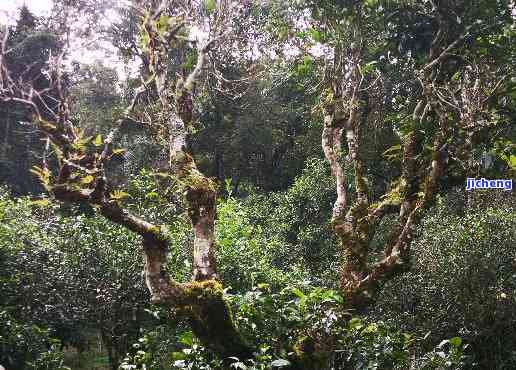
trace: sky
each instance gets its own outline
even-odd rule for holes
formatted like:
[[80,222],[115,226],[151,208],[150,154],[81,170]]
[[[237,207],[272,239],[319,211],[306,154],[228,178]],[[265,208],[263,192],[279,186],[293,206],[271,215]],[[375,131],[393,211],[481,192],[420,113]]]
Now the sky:
[[52,0],[0,0],[0,23],[12,23],[16,16],[18,8],[25,4],[35,15],[40,16],[44,16],[49,14],[52,6]]
[[[134,73],[137,68],[134,64],[127,66],[123,64],[118,56],[116,51],[113,46],[106,42],[87,48],[81,46],[81,40],[72,41],[69,62],[74,61],[78,61],[82,63],[89,63],[100,62],[105,65],[116,69],[120,80],[124,80],[128,75]],[[53,4],[52,0],[0,0],[0,24],[14,24],[16,21],[19,7],[26,5],[32,13],[38,16],[49,16]]]

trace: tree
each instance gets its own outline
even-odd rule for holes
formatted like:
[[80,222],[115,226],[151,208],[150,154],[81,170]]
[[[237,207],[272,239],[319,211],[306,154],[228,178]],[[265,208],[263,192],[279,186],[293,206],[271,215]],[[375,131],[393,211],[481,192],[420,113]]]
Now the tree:
[[[192,100],[195,93],[195,85],[201,77],[209,51],[224,36],[223,19],[239,7],[224,0],[212,7],[209,2],[199,8],[187,6],[181,2],[167,1],[140,7],[142,22],[140,31],[143,48],[148,56],[150,75],[135,92],[132,100],[116,123],[114,129],[103,140],[101,136],[87,137],[72,124],[64,76],[60,68],[61,58],[55,58],[49,66],[50,87],[39,91],[29,80],[14,80],[12,74],[12,66],[6,58],[10,51],[7,46],[8,32],[4,32],[2,44],[0,91],[3,101],[17,103],[29,109],[31,119],[51,142],[58,162],[57,176],[46,164],[33,170],[56,200],[87,203],[108,219],[140,235],[143,243],[145,280],[152,297],[152,302],[173,308],[188,317],[193,330],[203,343],[222,357],[251,355],[251,349],[241,338],[232,320],[230,309],[224,300],[222,286],[217,280],[214,252],[214,228],[216,184],[198,170],[193,158],[186,150],[187,135],[193,120]],[[162,126],[169,134],[170,173],[185,201],[194,234],[193,261],[193,282],[181,283],[172,280],[165,268],[168,245],[166,230],[135,215],[121,206],[126,192],[110,188],[106,163],[120,151],[114,148],[116,136],[124,125],[139,122],[137,109],[140,97],[152,85],[157,97],[150,123]],[[208,41],[198,46],[189,41],[189,27],[194,25],[194,15],[205,15],[210,27]],[[184,56],[180,53],[187,44],[195,48],[197,58],[193,68],[190,72],[180,68]],[[57,91],[57,104],[50,106],[41,104],[51,91]],[[171,78],[169,60],[172,53],[175,58],[171,61],[177,75]]]
[[73,346],[79,352],[87,351],[91,335],[99,334],[108,355],[112,369],[116,369],[132,342],[136,340],[140,329],[152,320],[143,310],[149,308],[148,293],[142,285],[141,271],[142,265],[136,236],[100,217],[88,217],[82,214],[72,216],[64,214],[59,206],[42,200],[32,202],[26,198],[19,198],[17,202],[8,198],[7,194],[0,195],[0,253],[1,257],[0,294],[7,298],[2,301],[2,309],[9,313],[15,320],[42,328],[47,328],[51,337],[59,339],[62,346]]
[[[26,114],[26,108],[10,103],[1,103],[0,108],[0,116],[4,124],[0,132],[0,181],[9,185],[15,194],[35,193],[41,191],[41,187],[35,179],[20,176],[20,173],[26,173],[42,156],[44,149],[44,144],[41,140],[41,135],[28,124],[18,125],[20,121],[24,121]],[[49,54],[58,52],[60,46],[57,38],[24,6],[20,8],[17,24],[10,27],[9,37],[7,41],[12,47],[11,52],[6,57],[12,67],[11,71],[13,79],[23,78],[31,81],[38,90],[48,87],[48,79],[39,72],[45,68]]]
[[[331,225],[342,247],[341,289],[347,306],[359,308],[371,302],[380,284],[394,274],[408,268],[413,229],[419,222],[425,210],[431,206],[442,185],[464,182],[464,170],[453,178],[452,174],[469,157],[474,137],[487,126],[504,125],[504,119],[488,118],[503,79],[496,80],[495,65],[505,63],[503,59],[491,59],[489,67],[480,67],[477,60],[479,48],[472,39],[479,34],[499,34],[501,28],[512,23],[509,2],[475,2],[476,6],[460,1],[428,1],[400,4],[378,1],[344,1],[340,2],[309,0],[280,11],[278,33],[291,44],[298,45],[304,56],[304,66],[309,69],[317,60],[321,61],[320,96],[319,108],[323,115],[322,148],[336,180],[337,200],[334,204]],[[395,117],[400,143],[388,150],[390,156],[395,152],[401,161],[399,168],[400,176],[394,177],[384,194],[372,192],[371,166],[364,159],[368,123],[374,120],[387,121],[390,115]],[[404,27],[406,18],[420,18],[410,37],[419,41],[418,45],[401,44],[389,61],[384,52],[395,40],[388,28]],[[382,216],[397,212],[397,221],[379,257],[371,249],[371,243]],[[403,77],[418,83],[409,84],[406,96],[399,92]],[[321,57],[314,56],[310,49],[316,44],[325,51]],[[397,76],[385,73],[390,65],[400,65]],[[397,107],[395,103],[396,93],[407,100]],[[501,9],[505,9],[495,23],[489,19]],[[459,51],[465,58],[461,60],[454,55]],[[489,25],[484,28],[478,26],[484,23]],[[392,81],[384,80],[387,74]]]

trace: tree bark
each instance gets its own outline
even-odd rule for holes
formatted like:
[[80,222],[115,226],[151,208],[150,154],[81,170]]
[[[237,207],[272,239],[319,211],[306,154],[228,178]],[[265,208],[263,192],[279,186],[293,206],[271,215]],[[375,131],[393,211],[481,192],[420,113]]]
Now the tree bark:
[[[224,360],[229,356],[248,358],[252,356],[253,350],[240,335],[233,321],[230,308],[225,300],[222,286],[216,279],[214,224],[216,212],[216,187],[214,182],[197,170],[194,160],[186,150],[187,133],[192,124],[193,109],[192,98],[195,84],[202,72],[206,57],[213,40],[198,50],[198,59],[195,67],[185,80],[179,78],[174,82],[170,80],[168,68],[168,50],[177,32],[184,26],[184,22],[172,16],[165,33],[158,29],[158,22],[166,9],[158,6],[144,21],[142,32],[147,32],[148,39],[149,69],[152,75],[136,92],[131,102],[104,141],[104,146],[92,154],[88,152],[81,133],[74,129],[70,119],[65,88],[62,84],[61,72],[58,67],[51,71],[56,76],[52,79],[53,87],[59,94],[59,103],[51,123],[41,116],[36,100],[38,95],[33,93],[29,84],[17,84],[10,77],[8,68],[3,64],[4,42],[0,51],[0,79],[4,101],[15,101],[25,104],[32,112],[39,129],[55,144],[60,171],[55,178],[46,166],[34,170],[48,190],[60,201],[85,202],[96,208],[99,213],[111,221],[136,233],[142,238],[145,281],[153,302],[171,308],[187,317],[194,332],[205,347],[215,352]],[[175,282],[169,275],[166,268],[169,243],[167,236],[160,226],[147,222],[122,207],[116,192],[110,193],[106,177],[106,164],[114,153],[113,142],[122,125],[129,120],[140,96],[151,82],[155,83],[160,111],[156,119],[168,124],[169,134],[170,174],[177,182],[185,199],[194,235],[193,260],[193,280],[188,283]],[[115,355],[108,339],[106,343],[111,359]],[[9,89],[4,89],[4,82],[10,82]]]
[[[442,23],[434,38],[427,63],[419,72],[423,86],[423,99],[416,107],[413,131],[404,138],[403,149],[402,174],[397,185],[377,203],[369,204],[365,165],[361,157],[360,127],[365,108],[360,94],[367,94],[369,88],[363,88],[364,76],[361,69],[364,40],[360,23],[361,9],[359,5],[355,8],[357,20],[348,31],[355,38],[345,44],[335,46],[331,86],[331,91],[321,98],[325,103],[322,147],[336,182],[337,199],[334,204],[331,225],[342,246],[343,258],[341,273],[341,289],[347,307],[361,309],[372,301],[380,283],[407,267],[409,260],[410,245],[413,235],[413,229],[419,222],[425,209],[431,204],[438,190],[439,180],[446,164],[446,141],[449,134],[448,113],[436,97],[434,83],[439,73],[440,64],[444,59],[446,52],[455,46],[463,37],[446,47],[442,47],[445,28]],[[392,240],[385,245],[382,258],[373,263],[369,262],[369,246],[381,218],[387,213],[398,210],[398,223],[393,232]],[[437,132],[433,137],[432,153],[429,168],[421,168],[421,162],[417,159],[423,149],[417,138],[418,125],[429,109],[436,116]],[[355,192],[350,198],[346,192],[347,188],[346,172],[348,168],[353,170]],[[345,132],[348,155],[345,160],[342,155],[342,136]]]
[[186,150],[187,134],[188,130],[193,123],[193,93],[195,85],[203,70],[208,52],[213,40],[198,50],[197,62],[193,70],[186,78],[178,77],[174,87],[167,77],[168,72],[166,60],[169,44],[163,42],[153,24],[145,24],[151,42],[150,57],[152,63],[149,68],[155,76],[156,86],[162,110],[168,116],[169,128],[169,153],[171,174],[179,181],[184,192],[189,218],[191,222],[194,235],[193,254],[193,274],[191,283],[179,284],[170,279],[164,270],[167,247],[161,236],[154,234],[144,237],[144,244],[147,284],[153,295],[154,302],[178,307],[186,312],[193,331],[203,344],[224,359],[230,356],[245,358],[252,356],[252,349],[239,334],[233,321],[230,309],[224,298],[222,285],[217,281],[215,257],[215,241],[214,228],[216,212],[216,202],[217,188],[213,180],[206,177],[197,169],[194,159]]

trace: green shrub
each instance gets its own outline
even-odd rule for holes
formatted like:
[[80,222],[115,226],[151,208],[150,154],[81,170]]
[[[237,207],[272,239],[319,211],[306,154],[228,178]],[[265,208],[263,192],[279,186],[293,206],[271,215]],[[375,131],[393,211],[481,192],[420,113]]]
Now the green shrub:
[[216,253],[219,275],[226,288],[231,287],[232,292],[246,292],[259,282],[269,284],[275,289],[285,286],[289,281],[302,279],[302,273],[291,266],[287,267],[276,263],[277,250],[281,248],[281,242],[272,237],[268,238],[262,227],[251,222],[248,212],[242,202],[230,196],[228,199],[219,201],[217,212],[217,218],[215,231],[217,248]]
[[245,207],[252,223],[261,225],[267,239],[277,241],[278,247],[274,252],[274,261],[276,266],[286,269],[295,265],[303,266],[305,273],[305,279],[309,279],[311,283],[320,286],[334,287],[338,281],[339,255],[338,244],[329,226],[335,194],[335,185],[327,162],[321,159],[312,159],[307,161],[304,171],[287,191],[267,194],[249,196],[245,201]]
[[[463,195],[454,193],[441,200],[433,211],[425,217],[420,229],[420,235],[412,245],[412,267],[409,272],[388,282],[380,294],[373,316],[385,320],[405,330],[421,333],[431,331],[430,342],[437,343],[442,337],[459,336],[472,345],[471,351],[481,369],[516,369],[516,248],[516,210],[514,199],[509,193],[494,195],[485,193]],[[490,198],[482,200],[481,195]]]
[[413,335],[403,333],[382,322],[373,322],[353,317],[341,308],[342,299],[335,291],[305,286],[285,288],[277,292],[272,292],[267,284],[261,284],[244,294],[227,295],[227,299],[234,307],[234,318],[241,332],[256,349],[253,358],[241,359],[236,358],[222,359],[216,357],[202,346],[189,330],[175,331],[161,326],[145,333],[124,361],[121,369],[146,369],[160,370],[183,369],[228,369],[228,363],[231,369],[267,370],[279,368],[320,370],[339,369],[423,369],[462,369],[465,363],[461,338],[454,338],[444,341],[429,353],[418,356],[421,339]]
[[0,296],[5,297],[0,307],[21,322],[48,328],[51,335],[60,339],[64,345],[70,345],[81,351],[87,348],[87,335],[100,333],[113,362],[126,353],[129,344],[137,338],[140,327],[148,324],[151,318],[145,311],[149,304],[148,293],[141,278],[142,260],[139,248],[140,244],[135,236],[99,217],[87,217],[73,208],[71,216],[62,216],[59,207],[32,202],[25,198],[14,200],[0,195]]
[[17,321],[5,311],[0,311],[0,362],[6,369],[29,370],[69,370],[69,368],[63,366],[64,355],[60,350],[60,345],[59,340],[49,338],[48,330],[35,325],[22,323]]

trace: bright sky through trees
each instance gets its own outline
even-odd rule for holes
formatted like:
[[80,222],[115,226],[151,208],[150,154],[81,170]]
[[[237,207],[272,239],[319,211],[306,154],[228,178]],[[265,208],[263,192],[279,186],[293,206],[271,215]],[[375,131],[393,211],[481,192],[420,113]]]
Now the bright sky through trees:
[[[125,79],[128,74],[135,70],[136,66],[132,65],[126,65],[121,62],[111,44],[101,40],[96,40],[94,35],[92,40],[72,40],[69,61],[78,61],[81,63],[90,63],[99,62],[105,65],[116,69],[120,79]],[[21,6],[26,5],[32,13],[39,17],[44,16],[49,16],[51,12],[53,3],[52,0],[0,0],[0,24],[14,24],[18,16],[18,10]],[[116,18],[116,10],[107,13],[105,19],[99,21],[104,25],[110,25]]]

